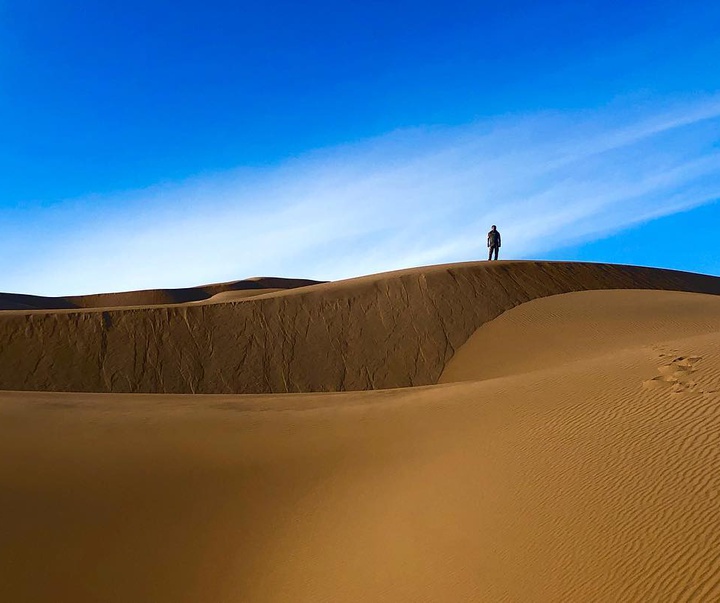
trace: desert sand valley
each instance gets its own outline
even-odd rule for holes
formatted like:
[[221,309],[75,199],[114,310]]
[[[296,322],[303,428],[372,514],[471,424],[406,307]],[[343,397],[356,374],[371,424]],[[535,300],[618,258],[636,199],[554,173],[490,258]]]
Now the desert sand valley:
[[63,298],[0,294],[0,587],[3,601],[22,603],[437,602],[720,601],[720,278],[665,270],[601,264],[503,261],[432,266],[329,283],[289,279],[257,279],[196,288]]

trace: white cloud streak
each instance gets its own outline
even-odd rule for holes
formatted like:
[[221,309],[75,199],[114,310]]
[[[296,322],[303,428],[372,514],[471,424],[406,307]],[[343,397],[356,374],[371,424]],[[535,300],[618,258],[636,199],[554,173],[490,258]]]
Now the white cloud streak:
[[579,113],[509,116],[456,128],[420,128],[338,148],[326,149],[266,170],[238,170],[116,196],[72,201],[34,218],[34,231],[22,235],[34,245],[19,243],[22,259],[2,266],[7,279],[2,289],[44,294],[72,294],[140,288],[187,286],[259,275],[275,275],[335,279],[416,265],[481,258],[485,256],[484,238],[490,224],[498,224],[503,233],[505,258],[531,257],[560,247],[596,239],[642,222],[720,199],[720,98],[712,97],[664,106],[627,109],[613,107]]

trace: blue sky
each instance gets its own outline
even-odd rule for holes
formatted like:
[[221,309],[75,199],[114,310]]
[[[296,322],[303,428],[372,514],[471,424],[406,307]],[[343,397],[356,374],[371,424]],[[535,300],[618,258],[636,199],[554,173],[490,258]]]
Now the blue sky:
[[0,0],[0,290],[53,295],[167,286],[186,286],[264,274],[333,279],[410,266],[483,258],[485,232],[495,222],[504,235],[504,258],[542,258],[633,263],[720,274],[715,232],[720,222],[720,7],[716,2],[639,1],[616,6],[605,2],[252,2]]

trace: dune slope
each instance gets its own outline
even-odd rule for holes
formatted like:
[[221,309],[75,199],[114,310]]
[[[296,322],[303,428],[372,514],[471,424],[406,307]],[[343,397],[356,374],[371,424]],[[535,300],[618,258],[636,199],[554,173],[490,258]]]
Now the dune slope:
[[604,355],[630,347],[653,344],[681,335],[687,337],[720,331],[720,297],[683,292],[636,290],[598,290],[572,293],[534,300],[508,311],[496,319],[481,326],[456,353],[446,366],[439,379],[440,383],[486,379],[522,373]]
[[434,384],[452,355],[478,327],[523,302],[569,291],[628,288],[678,290],[720,294],[720,278],[647,268],[595,264],[532,262],[479,262],[408,270],[266,294],[235,303],[96,310],[10,311],[0,312],[0,388],[16,390],[181,393],[253,393],[361,390]]
[[487,378],[486,346],[470,342],[456,354],[467,371],[479,370],[480,380],[380,391],[315,394],[190,396],[8,392],[0,394],[0,579],[5,597],[13,601],[181,603],[363,601],[395,603],[477,601],[715,601],[720,599],[720,338],[717,327],[719,298],[684,293],[604,291],[561,295],[529,303],[480,328],[474,338],[523,340],[527,346],[496,354],[513,364]]

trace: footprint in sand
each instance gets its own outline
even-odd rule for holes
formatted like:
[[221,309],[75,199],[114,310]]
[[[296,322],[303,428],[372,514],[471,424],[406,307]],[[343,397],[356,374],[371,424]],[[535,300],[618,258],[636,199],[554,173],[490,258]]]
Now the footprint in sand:
[[[673,393],[692,392],[698,392],[698,385],[692,378],[692,373],[696,371],[695,365],[703,358],[699,356],[675,356],[672,361],[668,364],[663,365],[658,368],[659,375],[643,382],[643,387],[647,389],[670,389]],[[666,356],[665,354],[660,354],[660,358]]]

